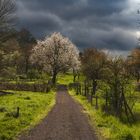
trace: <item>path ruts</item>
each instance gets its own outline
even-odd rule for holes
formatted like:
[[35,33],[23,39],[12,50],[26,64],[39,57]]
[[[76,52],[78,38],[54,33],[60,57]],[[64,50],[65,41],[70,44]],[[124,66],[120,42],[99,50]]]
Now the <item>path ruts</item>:
[[97,140],[96,136],[95,136],[94,132],[90,126],[88,122],[88,117],[82,112],[83,110],[81,106],[73,100],[69,94],[67,94],[67,90],[66,87],[61,85],[61,86],[58,87],[58,89],[56,97],[56,104],[46,118],[38,125],[29,132],[28,136],[22,135],[20,138],[20,140]]

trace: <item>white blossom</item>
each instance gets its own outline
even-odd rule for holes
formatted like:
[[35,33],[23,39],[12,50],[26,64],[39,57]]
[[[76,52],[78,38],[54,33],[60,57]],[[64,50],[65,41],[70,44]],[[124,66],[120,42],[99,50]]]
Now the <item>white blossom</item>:
[[68,69],[66,70],[73,68],[78,69],[80,65],[79,58],[79,51],[75,45],[67,38],[63,36],[59,33],[54,33],[50,36],[45,38],[46,39],[42,41],[38,41],[37,45],[33,48],[32,52],[31,59],[30,59],[32,63],[37,64],[43,66],[43,68],[49,72],[52,72],[53,76],[54,74],[56,75],[61,71],[65,69]]

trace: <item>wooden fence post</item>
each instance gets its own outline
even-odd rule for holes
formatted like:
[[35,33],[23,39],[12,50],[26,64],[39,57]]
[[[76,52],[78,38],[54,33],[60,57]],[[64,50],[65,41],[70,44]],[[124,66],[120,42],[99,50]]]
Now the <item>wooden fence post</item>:
[[108,105],[108,93],[106,91],[106,108]]
[[96,102],[95,109],[98,109],[98,96],[94,97],[96,98]]
[[84,92],[85,97],[87,93],[87,84],[85,79],[84,83],[85,91]]
[[78,88],[78,83],[76,86],[76,95],[80,94],[79,93]]
[[79,86],[79,92],[81,96],[81,83]]
[[20,108],[18,106],[17,109],[15,117],[18,118],[20,113],[19,114]]

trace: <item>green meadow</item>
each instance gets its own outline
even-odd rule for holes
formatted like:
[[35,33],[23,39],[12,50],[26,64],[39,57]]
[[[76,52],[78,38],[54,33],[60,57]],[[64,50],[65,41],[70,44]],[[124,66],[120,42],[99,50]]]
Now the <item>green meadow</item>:
[[[48,93],[30,92],[20,91],[9,91],[13,93],[5,96],[1,96],[0,99],[0,140],[14,140],[20,133],[29,129],[33,127],[41,121],[48,113],[51,109],[55,103],[55,93],[52,91]],[[16,117],[17,109],[18,106],[19,108],[19,117]]]

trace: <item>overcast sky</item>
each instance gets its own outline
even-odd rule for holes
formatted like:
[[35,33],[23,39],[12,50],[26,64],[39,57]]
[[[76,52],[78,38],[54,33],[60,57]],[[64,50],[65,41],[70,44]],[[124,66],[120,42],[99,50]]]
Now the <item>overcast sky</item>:
[[43,38],[48,35],[49,35],[53,32],[60,32],[64,35],[70,38],[80,49],[88,47],[106,48],[106,49],[122,51],[128,51],[135,47],[137,42],[137,38],[138,30],[136,22],[137,22],[138,16],[137,17],[138,1],[140,0],[17,0],[18,9],[17,14],[19,18],[19,22],[18,26],[22,28],[22,27],[26,28],[38,39]]

